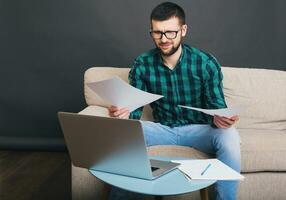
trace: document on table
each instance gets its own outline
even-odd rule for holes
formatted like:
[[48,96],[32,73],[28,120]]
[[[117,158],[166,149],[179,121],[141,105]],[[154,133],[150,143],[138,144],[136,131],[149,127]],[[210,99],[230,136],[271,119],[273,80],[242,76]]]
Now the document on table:
[[206,114],[214,116],[215,115],[216,115],[229,118],[233,116],[237,115],[243,111],[243,108],[240,106],[234,106],[229,108],[215,109],[204,109],[200,108],[192,107],[187,106],[179,105],[179,107],[186,108],[186,109],[190,109],[202,112]]
[[138,89],[130,85],[118,77],[116,76],[114,77],[106,80],[93,82],[91,83],[87,83],[88,87],[89,87],[99,96],[109,104],[121,108],[126,106],[129,110],[131,112],[138,108],[157,100],[163,97],[162,95],[159,95],[146,92]]
[[192,159],[188,160],[172,160],[172,162],[179,163],[181,164],[178,168],[181,172],[191,179],[206,180],[243,180],[244,178],[245,177],[217,159]]

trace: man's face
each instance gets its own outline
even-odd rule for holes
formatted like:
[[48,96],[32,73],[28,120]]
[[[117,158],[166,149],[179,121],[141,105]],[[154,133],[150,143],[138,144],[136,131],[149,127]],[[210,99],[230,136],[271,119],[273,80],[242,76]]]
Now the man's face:
[[[169,19],[164,21],[157,21],[153,20],[151,21],[151,25],[152,37],[157,48],[161,50],[162,55],[166,56],[170,56],[174,54],[178,49],[181,45],[182,39],[186,34],[187,30],[187,25],[181,25],[178,18],[177,17],[173,17]],[[161,33],[165,33],[165,35],[163,34],[159,34]],[[159,37],[162,36],[161,38]]]

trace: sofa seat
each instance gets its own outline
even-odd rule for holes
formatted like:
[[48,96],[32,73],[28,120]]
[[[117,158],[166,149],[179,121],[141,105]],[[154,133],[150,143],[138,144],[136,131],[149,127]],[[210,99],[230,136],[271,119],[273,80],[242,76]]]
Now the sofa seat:
[[[253,133],[250,133],[250,130],[238,130],[241,138],[241,173],[258,172],[281,172],[285,171],[286,167],[286,133],[282,131],[264,130],[257,130]],[[172,145],[159,145],[157,146],[153,146],[148,148],[149,155],[167,156],[174,157],[184,157],[189,158],[193,157],[198,158],[210,158],[210,156],[192,148],[180,146]]]
[[[241,141],[241,158],[242,166],[241,170],[243,173],[252,172],[276,171],[275,172],[281,171],[285,171],[286,167],[286,132],[282,131],[275,130],[259,129],[238,129],[240,135]],[[159,146],[148,147],[150,155],[154,154],[155,155],[171,157],[183,157],[190,158],[188,157],[203,158],[209,158],[210,155],[205,154],[192,148],[173,145],[172,146],[162,145],[157,145]],[[108,116],[107,110],[101,107],[97,106],[89,106],[80,112],[80,114]]]
[[242,172],[258,172],[267,171],[271,172],[272,171],[278,172],[279,171],[285,171],[286,167],[286,132],[282,131],[256,129],[255,131],[246,129],[238,129],[241,138],[242,164]]
[[[241,171],[244,173],[253,172],[276,171],[285,171],[286,167],[286,133],[281,131],[265,130],[257,130],[253,133],[250,133],[250,130],[239,130],[240,135],[241,139],[242,169]],[[210,158],[211,156],[203,153],[192,148],[180,146],[172,145],[159,145],[157,146],[153,146],[148,148],[149,155],[154,155],[170,157],[184,157],[189,158],[191,157],[200,159],[201,158]]]

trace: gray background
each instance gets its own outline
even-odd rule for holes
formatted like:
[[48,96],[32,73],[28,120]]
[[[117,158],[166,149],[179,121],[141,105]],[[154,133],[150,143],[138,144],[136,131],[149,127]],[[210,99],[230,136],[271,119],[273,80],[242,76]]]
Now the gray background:
[[[77,112],[85,107],[83,92],[83,75],[85,70],[93,66],[105,66],[128,67],[139,54],[153,47],[153,43],[149,36],[149,16],[152,8],[162,1],[151,1],[127,0],[123,1],[99,0],[42,0],[0,0],[0,128],[0,149],[40,149],[57,150],[64,149],[63,137],[56,116],[57,111],[68,111]],[[285,38],[286,32],[286,1],[280,0],[273,1],[265,0],[237,0],[233,1],[225,0],[217,1],[194,0],[190,1],[174,1],[183,7],[186,13],[189,32],[186,38],[186,43],[214,54],[223,66],[262,68],[286,70],[286,42]]]

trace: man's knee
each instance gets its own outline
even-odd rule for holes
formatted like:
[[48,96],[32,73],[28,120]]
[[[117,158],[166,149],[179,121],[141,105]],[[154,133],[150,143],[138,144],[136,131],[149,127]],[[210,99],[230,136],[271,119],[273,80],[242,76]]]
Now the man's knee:
[[236,145],[240,144],[240,137],[238,131],[233,127],[226,129],[216,129],[214,135],[214,142],[220,143],[224,145],[227,144],[236,144]]
[[218,151],[222,151],[226,153],[230,153],[235,156],[239,156],[240,158],[240,137],[238,131],[233,127],[226,129],[217,129],[215,132],[213,140],[214,145],[217,150]]

